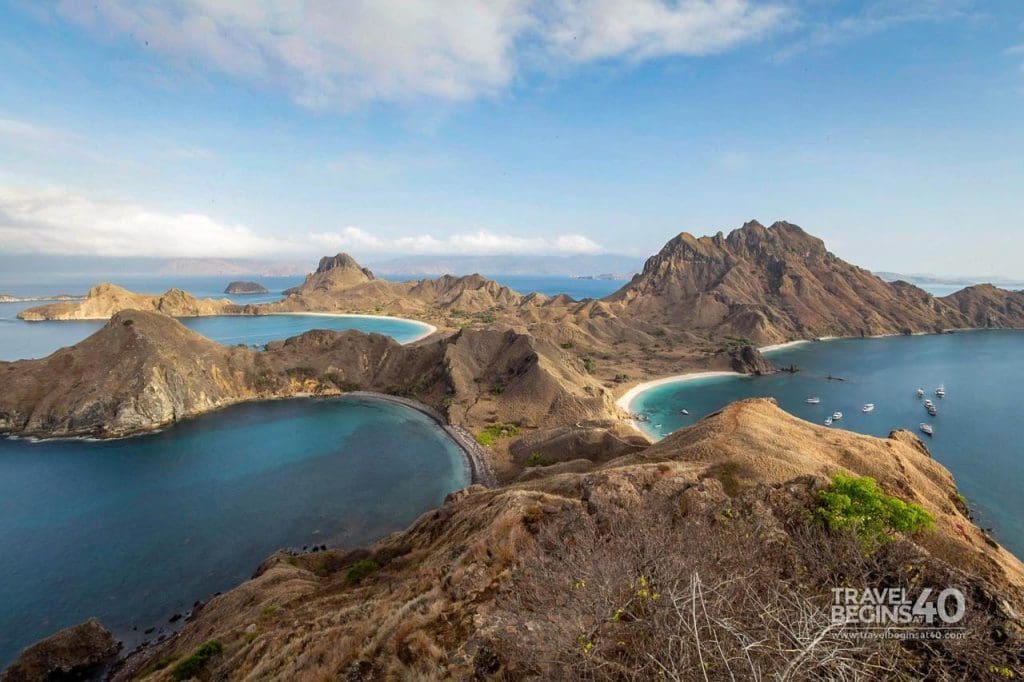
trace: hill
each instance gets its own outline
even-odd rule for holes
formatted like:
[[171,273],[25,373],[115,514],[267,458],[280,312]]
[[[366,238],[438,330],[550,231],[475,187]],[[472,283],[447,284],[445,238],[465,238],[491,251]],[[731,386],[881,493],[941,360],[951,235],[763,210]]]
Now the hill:
[[657,319],[694,329],[746,337],[760,344],[820,336],[863,336],[940,331],[945,328],[968,326],[963,316],[918,287],[902,282],[888,283],[868,271],[847,263],[828,251],[823,242],[792,223],[778,222],[768,228],[753,220],[731,233],[699,238],[685,232],[668,242],[631,282],[605,300],[621,304],[628,315]]

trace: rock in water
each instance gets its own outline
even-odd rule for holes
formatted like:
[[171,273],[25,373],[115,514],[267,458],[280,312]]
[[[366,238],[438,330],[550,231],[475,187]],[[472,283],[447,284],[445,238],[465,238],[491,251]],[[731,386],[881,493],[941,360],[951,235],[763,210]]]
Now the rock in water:
[[109,631],[94,618],[81,624],[61,630],[25,649],[14,663],[0,675],[0,682],[33,682],[52,679],[86,679],[118,653],[120,645]]
[[741,347],[733,349],[729,353],[731,367],[734,371],[742,373],[758,375],[765,375],[775,373],[778,369],[763,356],[759,350],[750,345],[745,345]]
[[269,293],[267,289],[257,282],[247,281],[231,281],[225,289],[223,293],[237,295],[248,295]]

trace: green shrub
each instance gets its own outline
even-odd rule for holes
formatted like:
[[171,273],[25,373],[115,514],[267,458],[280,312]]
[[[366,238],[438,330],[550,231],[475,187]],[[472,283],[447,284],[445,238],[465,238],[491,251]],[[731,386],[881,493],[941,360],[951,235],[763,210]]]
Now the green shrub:
[[122,324],[127,327],[133,325],[133,320],[131,319],[125,319]]
[[886,494],[872,478],[836,474],[827,488],[819,492],[818,499],[819,505],[814,511],[815,516],[831,531],[852,531],[860,540],[866,551],[871,551],[877,547],[890,541],[892,532],[914,533],[934,526],[934,518],[919,505]]
[[191,655],[176,665],[172,670],[172,675],[174,679],[179,681],[193,678],[198,676],[211,658],[223,652],[223,646],[221,642],[217,640],[210,640],[203,644]]
[[528,468],[548,466],[551,462],[540,453],[538,452],[532,452],[527,459],[525,463],[525,467]]
[[363,559],[353,564],[346,573],[345,578],[346,582],[350,584],[357,583],[377,570],[379,567],[377,563],[371,559]]
[[585,370],[588,374],[593,374],[596,369],[596,363],[592,358],[588,357],[583,357],[582,360],[583,366]]
[[562,349],[571,349],[575,347],[575,343],[574,342],[570,340],[560,344]]
[[507,437],[512,437],[519,434],[520,430],[518,426],[498,422],[485,428],[474,436],[479,444],[486,446],[493,446],[497,440]]

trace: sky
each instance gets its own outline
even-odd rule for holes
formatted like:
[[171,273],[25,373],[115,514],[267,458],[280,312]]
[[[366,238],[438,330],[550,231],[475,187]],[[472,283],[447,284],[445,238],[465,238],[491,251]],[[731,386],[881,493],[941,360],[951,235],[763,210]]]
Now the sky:
[[748,220],[789,220],[822,238],[836,255],[873,270],[1024,278],[1024,1],[673,0],[168,0],[158,3],[124,0],[0,1],[0,254],[294,259],[344,251],[376,260],[387,254],[652,254],[681,230],[700,235],[735,229]]

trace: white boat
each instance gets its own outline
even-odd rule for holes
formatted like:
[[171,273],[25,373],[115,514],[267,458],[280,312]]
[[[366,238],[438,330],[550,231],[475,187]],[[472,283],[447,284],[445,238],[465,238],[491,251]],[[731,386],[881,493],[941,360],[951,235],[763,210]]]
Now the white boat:
[[941,398],[945,398],[946,392],[944,386],[945,385],[940,385],[935,391],[935,395]]
[[920,398],[924,397],[925,393],[924,389],[922,388],[918,388],[916,393],[919,398]]
[[873,403],[866,403],[862,408],[862,412],[866,413],[871,412],[875,409],[875,404]]
[[838,411],[837,411],[833,413],[832,418],[833,421],[837,421],[843,418],[843,413]]
[[831,426],[833,422],[833,419],[830,415],[823,423],[827,426]]
[[805,403],[810,404],[819,404],[821,401],[819,397],[811,396],[813,397],[808,397],[805,399]]
[[937,414],[937,409],[933,404],[932,406],[928,406],[926,409],[930,416],[936,416]]
[[923,404],[926,408],[930,408],[934,406],[934,403],[929,399],[925,399]]
[[926,423],[919,423],[919,429],[926,434],[930,436],[933,435],[933,429],[931,425]]
[[682,409],[680,412],[680,414],[684,415],[688,415],[690,414],[688,410],[686,409]]

